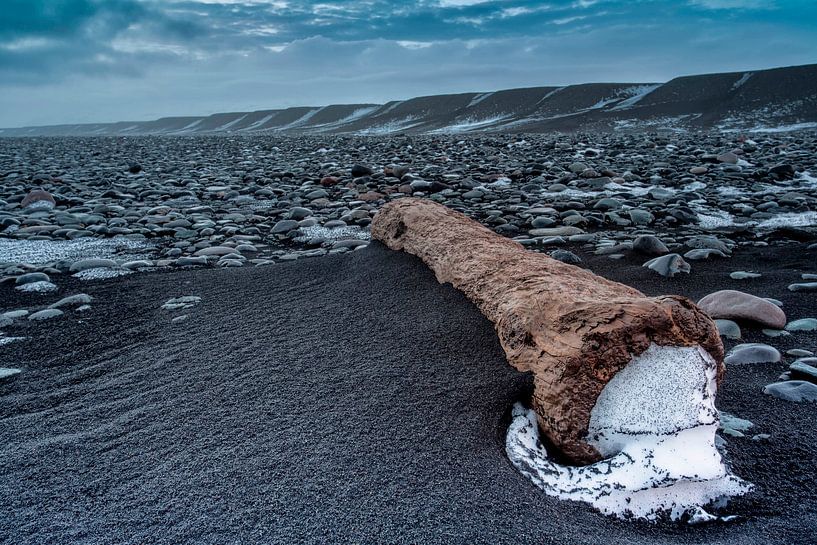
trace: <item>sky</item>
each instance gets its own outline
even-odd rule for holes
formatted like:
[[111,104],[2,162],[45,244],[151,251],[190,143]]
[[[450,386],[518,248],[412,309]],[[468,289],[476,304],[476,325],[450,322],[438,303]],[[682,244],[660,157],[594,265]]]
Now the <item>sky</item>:
[[817,0],[555,0],[543,3],[520,0],[423,0],[416,2],[364,0],[310,2],[294,0],[0,0],[0,127],[152,119],[169,116],[346,103],[378,103],[424,95],[591,82],[663,82],[680,75],[749,70],[817,62]]

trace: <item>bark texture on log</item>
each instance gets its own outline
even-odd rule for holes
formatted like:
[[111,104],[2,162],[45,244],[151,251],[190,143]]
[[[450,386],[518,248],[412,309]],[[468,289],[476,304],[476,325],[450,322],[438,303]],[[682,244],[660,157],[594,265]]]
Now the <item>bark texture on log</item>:
[[717,329],[711,319],[691,301],[679,296],[647,297],[633,288],[605,279],[578,267],[562,263],[543,254],[525,250],[519,243],[498,235],[462,214],[429,200],[405,198],[386,204],[374,218],[371,229],[372,236],[394,250],[402,250],[419,257],[433,270],[439,282],[447,282],[463,292],[494,325],[509,363],[520,371],[533,372],[535,386],[533,403],[542,431],[565,456],[577,463],[591,463],[601,458],[599,452],[585,440],[591,412],[601,391],[611,378],[652,343],[664,346],[702,346],[718,365],[718,382],[723,374],[723,347]]

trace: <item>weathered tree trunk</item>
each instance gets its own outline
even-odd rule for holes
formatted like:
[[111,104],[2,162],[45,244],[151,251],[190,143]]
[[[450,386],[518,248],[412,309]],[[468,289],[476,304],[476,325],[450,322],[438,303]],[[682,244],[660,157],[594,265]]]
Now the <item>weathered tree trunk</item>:
[[467,296],[495,326],[509,363],[519,371],[533,371],[535,388],[533,402],[541,429],[560,451],[575,463],[590,463],[601,459],[599,452],[585,440],[591,411],[607,382],[652,343],[663,346],[701,346],[711,355],[718,368],[718,381],[723,373],[723,347],[717,330],[711,319],[689,300],[676,296],[648,298],[633,288],[604,279],[576,266],[565,264],[540,253],[528,251],[516,242],[496,234],[462,214],[429,200],[406,198],[386,204],[372,222],[372,236],[392,249],[405,251],[421,258],[433,270],[439,282],[449,282]]

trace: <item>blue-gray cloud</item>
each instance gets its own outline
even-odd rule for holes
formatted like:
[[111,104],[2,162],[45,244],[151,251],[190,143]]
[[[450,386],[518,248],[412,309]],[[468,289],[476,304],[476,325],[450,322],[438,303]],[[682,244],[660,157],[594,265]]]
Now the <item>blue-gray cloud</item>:
[[156,116],[338,102],[378,102],[420,94],[595,81],[654,81],[688,73],[737,70],[817,62],[817,6],[812,0],[634,0],[554,0],[546,3],[521,0],[423,0],[411,3],[380,0],[324,1],[268,0],[4,0],[0,29],[0,92],[5,97],[0,112],[0,125],[147,118]]

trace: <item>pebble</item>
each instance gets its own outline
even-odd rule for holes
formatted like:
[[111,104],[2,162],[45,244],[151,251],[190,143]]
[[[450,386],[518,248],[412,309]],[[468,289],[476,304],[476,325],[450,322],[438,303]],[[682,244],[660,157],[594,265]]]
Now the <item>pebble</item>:
[[739,325],[734,321],[722,319],[715,319],[714,321],[721,336],[735,340],[741,339],[741,331]]
[[110,259],[90,258],[88,259],[83,259],[75,262],[70,266],[69,271],[73,273],[81,272],[89,269],[106,268],[118,268],[116,261]]
[[734,290],[721,290],[703,297],[697,305],[714,319],[726,319],[751,321],[775,329],[783,329],[786,324],[786,317],[784,312],[776,305],[762,298],[746,293]]
[[791,334],[787,331],[783,330],[769,329],[765,328],[760,331],[766,336],[774,338],[787,336]]
[[655,271],[665,277],[673,277],[679,273],[689,273],[691,269],[690,265],[678,254],[668,254],[645,262],[642,266]]
[[812,402],[817,401],[817,385],[811,382],[800,380],[793,380],[780,382],[770,384],[764,387],[763,392],[767,394],[782,400],[796,402]]
[[721,251],[716,249],[694,249],[688,251],[684,254],[684,258],[690,260],[704,260],[708,259],[713,256],[725,258],[729,256]]
[[647,255],[653,255],[657,256],[669,253],[669,250],[663,242],[657,237],[653,235],[641,235],[634,240],[632,244],[632,249]]
[[794,361],[789,367],[791,377],[796,379],[805,380],[812,382],[817,382],[817,368],[803,361]]
[[68,306],[73,306],[87,304],[91,303],[94,299],[89,294],[81,293],[65,297],[54,303],[48,306],[49,309],[56,309]]
[[745,437],[744,433],[754,426],[754,425],[751,421],[737,417],[729,413],[721,411],[719,413],[719,429],[721,430],[727,435],[734,437]]
[[768,345],[757,343],[748,343],[735,346],[727,355],[723,362],[729,365],[735,365],[761,363],[776,363],[780,361],[782,357],[779,351],[775,348]]
[[574,253],[567,250],[558,249],[549,253],[550,257],[564,263],[573,264],[578,264],[582,262],[582,259]]
[[762,275],[758,273],[743,271],[735,271],[729,274],[731,279],[738,280],[760,278]]
[[32,313],[28,316],[28,320],[35,321],[41,321],[55,318],[63,315],[63,311],[57,309],[53,309],[49,308]]
[[40,272],[31,272],[33,273],[22,274],[16,278],[15,283],[18,286],[27,284],[31,283],[44,282],[50,282],[50,278],[47,274]]
[[806,292],[817,291],[817,282],[809,282],[805,283],[793,283],[788,286],[788,290],[794,292]]
[[192,308],[201,302],[201,297],[197,296],[181,296],[183,297],[173,298],[164,303],[161,308],[165,310],[175,310],[188,308]]
[[785,331],[813,331],[817,330],[817,318],[804,318],[789,322],[785,327]]

